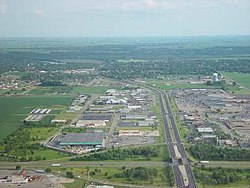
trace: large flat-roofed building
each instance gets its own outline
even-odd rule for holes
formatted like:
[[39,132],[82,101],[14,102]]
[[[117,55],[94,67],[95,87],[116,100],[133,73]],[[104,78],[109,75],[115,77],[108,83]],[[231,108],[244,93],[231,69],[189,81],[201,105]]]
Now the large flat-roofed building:
[[197,130],[199,133],[213,133],[214,132],[212,128],[210,127],[198,127]]
[[95,146],[99,145],[103,146],[104,144],[104,133],[102,132],[95,132],[93,133],[68,133],[60,138],[59,145],[64,146]]
[[78,127],[97,127],[106,126],[106,123],[110,121],[106,120],[78,120],[75,126]]

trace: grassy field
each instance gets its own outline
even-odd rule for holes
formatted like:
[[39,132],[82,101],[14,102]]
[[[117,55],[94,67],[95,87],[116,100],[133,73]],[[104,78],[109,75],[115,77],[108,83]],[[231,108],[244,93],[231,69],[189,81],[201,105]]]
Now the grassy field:
[[34,154],[29,156],[32,156],[34,158],[37,156],[41,157],[42,159],[45,158],[46,158],[46,160],[56,159],[61,158],[67,157],[68,155],[64,153],[55,151],[50,149],[42,148],[44,149],[34,150]]
[[31,95],[37,95],[54,94],[70,94],[72,92],[73,88],[74,87],[66,86],[50,86],[52,87],[46,86],[48,87],[42,86],[38,86],[40,87],[37,87],[33,89],[28,93]]
[[27,128],[31,131],[31,135],[34,139],[35,140],[37,141],[35,142],[39,141],[43,141],[47,139],[47,138],[52,136],[57,132],[59,128],[57,127],[38,127],[34,128],[35,127],[31,128]]
[[233,72],[222,72],[223,76],[230,78],[232,80],[233,80],[240,85],[247,88],[248,89],[250,89],[250,74],[246,74]]
[[198,188],[249,188],[249,184],[248,186],[246,182],[245,183],[243,182],[244,183],[238,182],[240,183],[236,183],[224,185],[225,184],[221,185],[217,185],[211,186],[213,185],[209,186],[211,185],[203,185],[199,183],[196,184]]
[[226,86],[226,91],[230,93],[241,94],[249,94],[250,92],[250,74],[246,74],[233,72],[221,72],[222,75],[231,80],[236,82],[237,83],[236,85],[228,84]]
[[67,86],[62,86],[44,87],[40,86],[38,87],[33,89],[28,93],[31,95],[46,95],[57,94],[58,96],[58,92],[60,94],[72,95],[83,94],[104,94],[108,88],[109,89],[113,88],[116,89],[120,89],[120,87],[118,86],[80,86],[73,87]]
[[87,183],[87,181],[83,180],[75,180],[75,181],[71,183],[67,183],[61,184],[66,188],[81,188],[86,187]]
[[60,97],[56,96],[58,97],[28,97],[6,98],[0,98],[0,126],[1,130],[0,135],[0,139],[4,138],[6,136],[12,132],[17,129],[21,122],[33,108],[45,108],[58,109],[62,109],[66,108],[66,105],[68,105],[71,99],[71,97]]

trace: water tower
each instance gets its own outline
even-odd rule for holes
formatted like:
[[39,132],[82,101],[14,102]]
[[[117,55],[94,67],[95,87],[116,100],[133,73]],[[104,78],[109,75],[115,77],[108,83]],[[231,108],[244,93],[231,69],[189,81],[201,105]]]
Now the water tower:
[[218,73],[214,73],[212,77],[212,82],[214,83],[219,82],[219,77]]

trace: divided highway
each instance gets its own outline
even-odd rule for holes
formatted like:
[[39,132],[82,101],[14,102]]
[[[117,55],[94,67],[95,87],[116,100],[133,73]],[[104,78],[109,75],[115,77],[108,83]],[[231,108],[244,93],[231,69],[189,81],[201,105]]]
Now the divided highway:
[[[172,159],[173,166],[173,170],[175,178],[176,186],[179,188],[196,188],[195,181],[193,174],[186,155],[185,150],[180,138],[175,121],[174,122],[174,117],[171,110],[170,104],[168,98],[168,96],[162,92],[159,91],[152,88],[150,88],[157,92],[159,99],[160,103],[159,103],[161,111],[161,115],[163,119],[163,123],[165,128],[166,137],[167,141],[167,145]],[[174,138],[171,138],[170,128],[171,129],[172,128]],[[169,119],[171,124],[171,128],[167,120],[167,116]],[[166,104],[166,108],[165,110],[164,103]]]

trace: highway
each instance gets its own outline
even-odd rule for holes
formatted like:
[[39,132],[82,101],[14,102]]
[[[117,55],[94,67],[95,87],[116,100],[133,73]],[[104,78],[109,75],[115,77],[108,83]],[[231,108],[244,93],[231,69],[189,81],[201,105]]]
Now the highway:
[[[155,89],[152,89],[158,93],[160,103],[161,115],[162,116],[165,129],[166,137],[167,141],[167,145],[172,159],[174,176],[175,177],[176,187],[181,188],[196,188],[195,181],[189,162],[188,162],[184,147],[181,141],[173,115],[171,109],[170,104],[168,98],[168,96],[164,93]],[[170,128],[171,130],[172,128],[174,138],[171,138]],[[169,124],[167,120],[167,116],[169,118],[171,125],[171,127]],[[164,104],[166,105],[166,109],[165,110]]]
[[[63,167],[72,167],[91,166],[98,167],[102,166],[109,167],[124,167],[122,166],[131,167],[135,167],[139,166],[148,167],[153,167],[157,166],[160,167],[164,165],[167,165],[167,162],[161,162],[153,161],[149,163],[148,161],[65,161],[60,163]],[[35,161],[31,162],[0,162],[0,169],[15,169],[16,165],[20,165],[27,168],[31,168],[33,169],[50,167],[53,168],[52,166],[53,162],[45,161]]]

